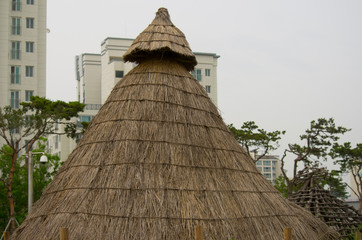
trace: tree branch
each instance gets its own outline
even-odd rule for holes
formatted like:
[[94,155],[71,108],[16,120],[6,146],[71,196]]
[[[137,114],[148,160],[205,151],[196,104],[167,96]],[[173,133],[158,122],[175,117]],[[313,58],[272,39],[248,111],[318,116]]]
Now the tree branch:
[[5,153],[3,154],[10,155],[11,157],[12,153],[5,151],[1,148],[0,147],[0,152]]
[[265,154],[267,154],[269,150],[269,146],[268,145],[265,149],[264,153],[258,157],[255,161],[255,162],[259,160],[263,157],[267,155]]
[[288,178],[286,173],[284,169],[284,164],[285,164],[284,160],[287,155],[287,152],[289,152],[289,150],[285,149],[283,155],[281,159],[281,171],[286,181],[288,186],[289,186],[290,182],[289,178]]
[[346,184],[351,191],[357,196],[361,196],[358,194],[359,193],[355,191],[350,185],[351,184],[346,183]]

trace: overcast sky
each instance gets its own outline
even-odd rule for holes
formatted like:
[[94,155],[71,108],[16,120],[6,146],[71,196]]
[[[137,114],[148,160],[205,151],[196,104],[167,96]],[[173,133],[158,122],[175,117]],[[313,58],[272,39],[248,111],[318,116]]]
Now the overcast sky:
[[47,97],[51,99],[76,100],[75,56],[84,53],[100,53],[100,44],[106,37],[134,38],[151,23],[159,6],[168,8],[173,23],[184,32],[192,50],[196,52],[208,52],[220,55],[218,62],[218,106],[226,124],[232,123],[239,128],[244,121],[255,121],[259,126],[268,130],[287,130],[280,149],[274,154],[281,154],[287,143],[298,142],[298,137],[308,126],[312,119],[334,117],[337,124],[353,129],[343,137],[343,141],[362,142],[362,13],[362,0],[306,0],[300,1],[282,0],[216,1],[192,0],[175,1],[139,0],[130,1],[116,0],[48,0],[47,25],[50,30],[47,40]]

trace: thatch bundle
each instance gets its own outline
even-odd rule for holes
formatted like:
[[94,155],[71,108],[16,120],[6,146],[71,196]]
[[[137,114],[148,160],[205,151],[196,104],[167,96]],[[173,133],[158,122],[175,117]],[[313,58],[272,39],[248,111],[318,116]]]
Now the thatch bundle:
[[16,231],[14,239],[57,239],[60,227],[68,227],[72,239],[194,239],[194,226],[202,226],[205,239],[260,239],[281,240],[284,227],[292,227],[294,239],[335,239],[337,233],[308,212],[285,199],[266,180],[233,137],[203,88],[188,71],[196,64],[186,41],[179,45],[170,41],[159,41],[159,36],[169,35],[184,38],[183,34],[171,24],[166,9],[160,9],[149,29],[155,31],[147,41],[139,37],[124,58],[141,63],[127,74],[114,88],[106,102],[92,121],[82,139],[34,207],[33,211]]

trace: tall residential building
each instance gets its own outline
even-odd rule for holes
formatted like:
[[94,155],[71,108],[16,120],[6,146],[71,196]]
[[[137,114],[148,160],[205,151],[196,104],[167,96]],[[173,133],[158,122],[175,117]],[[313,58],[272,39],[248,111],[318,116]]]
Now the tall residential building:
[[[101,54],[85,53],[76,57],[76,71],[77,89],[78,101],[87,104],[103,104],[106,100],[112,89],[117,82],[132,69],[137,65],[134,63],[124,62],[122,58],[123,54],[128,50],[134,39],[120,38],[113,38],[107,37],[101,44]],[[194,76],[206,90],[215,105],[217,105],[217,60],[219,56],[213,53],[206,53],[194,52],[198,63],[195,69],[192,73]]]
[[46,35],[47,31],[46,26],[46,0],[1,0],[0,3],[0,107],[8,105],[18,109],[20,102],[29,100],[32,95],[45,96],[46,92]]
[[133,68],[137,65],[136,64],[127,62],[125,63],[122,58],[123,55],[128,49],[131,45],[134,39],[116,38],[106,38],[101,44],[101,55],[100,53],[102,77],[101,82],[101,103],[103,104],[106,100],[111,91],[117,82],[126,74]]
[[[265,155],[256,162],[257,169],[265,176],[268,181],[274,184],[276,179],[279,175],[281,175],[280,165],[280,161],[279,156],[275,155]],[[255,156],[258,157],[258,156],[259,155]]]
[[[346,200],[345,200],[349,205],[354,207],[355,209],[359,209],[359,205],[360,205],[359,201],[359,197],[356,193],[360,192],[357,190],[360,189],[361,189],[361,185],[362,183],[359,181],[358,176],[355,180],[351,172],[349,174],[350,181],[349,185],[351,189],[350,190],[350,197]],[[358,172],[359,176],[362,176],[362,171]]]
[[[87,53],[76,56],[75,67],[77,86],[77,98],[79,102],[86,104],[85,111],[79,114],[77,121],[82,122],[84,121],[89,122],[95,116],[99,109],[106,100],[111,91],[117,82],[121,80],[128,72],[134,68],[137,64],[123,61],[122,56],[128,50],[134,39],[120,38],[113,38],[107,37],[101,44],[101,54]],[[196,59],[198,63],[195,69],[192,73],[202,86],[204,86],[212,101],[217,105],[217,61],[219,56],[213,53],[203,53],[195,52]],[[73,150],[76,144],[71,140],[65,137],[51,136],[49,140],[52,153],[60,156],[62,160],[66,160],[71,151]]]

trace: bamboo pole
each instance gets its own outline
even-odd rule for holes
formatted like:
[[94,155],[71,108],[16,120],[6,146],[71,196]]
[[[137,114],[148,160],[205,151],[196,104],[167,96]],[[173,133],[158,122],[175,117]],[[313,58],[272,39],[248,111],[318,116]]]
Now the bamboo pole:
[[285,228],[284,231],[284,240],[292,240],[292,228]]
[[9,232],[5,231],[4,234],[4,240],[9,240],[10,238],[10,236]]
[[68,228],[60,228],[60,240],[69,240],[69,233]]
[[356,240],[361,240],[361,236],[360,231],[357,231],[355,235]]
[[198,225],[195,227],[195,240],[201,240],[205,239],[203,237],[203,233],[202,226]]

